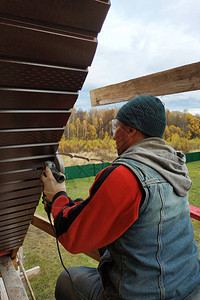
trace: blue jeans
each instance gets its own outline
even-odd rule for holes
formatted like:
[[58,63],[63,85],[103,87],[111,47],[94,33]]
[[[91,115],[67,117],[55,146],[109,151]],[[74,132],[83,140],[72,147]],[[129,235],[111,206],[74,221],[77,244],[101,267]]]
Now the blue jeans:
[[200,283],[199,286],[191,293],[193,294],[191,294],[183,300],[200,300]]
[[[84,300],[108,300],[104,294],[103,286],[98,272],[96,268],[80,267],[73,267],[67,269],[68,273],[65,271],[62,272],[58,278],[56,286],[55,293],[56,300]],[[200,284],[191,294],[187,296],[184,300],[200,300]]]
[[106,297],[104,295],[104,291],[102,283],[98,272],[96,268],[80,267],[74,267],[66,269],[69,272],[63,271],[58,278],[56,286],[55,293],[56,300],[84,300],[82,299],[89,300],[106,300]]

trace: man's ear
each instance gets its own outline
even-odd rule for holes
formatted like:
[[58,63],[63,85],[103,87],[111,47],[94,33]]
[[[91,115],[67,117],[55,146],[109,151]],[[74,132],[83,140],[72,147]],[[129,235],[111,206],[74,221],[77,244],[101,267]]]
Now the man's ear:
[[136,135],[134,134],[138,131],[136,129],[129,126],[129,135],[131,136]]

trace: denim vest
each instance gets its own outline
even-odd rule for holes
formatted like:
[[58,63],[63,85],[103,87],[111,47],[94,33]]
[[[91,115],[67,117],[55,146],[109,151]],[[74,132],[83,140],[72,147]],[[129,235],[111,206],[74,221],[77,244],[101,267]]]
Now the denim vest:
[[[174,193],[173,188],[162,176],[151,168],[143,164],[130,159],[117,159],[114,164],[122,164],[128,167],[134,173],[141,183],[145,192],[144,200],[140,207],[138,218],[121,237],[106,247],[107,249],[102,257],[98,268],[104,287],[107,299],[118,300],[116,299],[135,300],[157,300],[161,299],[182,300],[189,296],[200,284],[200,262],[198,258],[199,252],[198,247],[193,237],[193,227],[190,218],[190,210],[188,201],[188,197],[180,197]],[[200,295],[195,298],[186,298],[189,299],[200,299]]]

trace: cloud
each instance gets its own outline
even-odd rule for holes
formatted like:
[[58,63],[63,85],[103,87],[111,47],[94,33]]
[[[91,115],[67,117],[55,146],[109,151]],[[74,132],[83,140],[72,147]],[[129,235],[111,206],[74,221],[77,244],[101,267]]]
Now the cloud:
[[[97,51],[95,56],[87,78],[77,104],[81,106],[81,102],[90,107],[89,90],[103,86],[123,81],[180,66],[199,61],[200,45],[199,19],[200,9],[200,4],[199,0],[171,0],[167,1],[156,0],[152,1],[146,0],[137,1],[127,0],[125,2],[120,0],[111,0],[111,7],[101,31],[98,37],[98,44]],[[183,96],[199,100],[199,92],[191,96],[188,94]],[[174,99],[179,99],[178,95],[174,95]],[[191,101],[187,104],[191,107]]]
[[200,114],[200,91],[194,91],[192,92],[187,92],[178,94],[168,95],[160,97],[160,98],[165,105],[165,107],[169,109],[171,111],[177,110],[180,111],[188,110],[190,113],[195,114]]

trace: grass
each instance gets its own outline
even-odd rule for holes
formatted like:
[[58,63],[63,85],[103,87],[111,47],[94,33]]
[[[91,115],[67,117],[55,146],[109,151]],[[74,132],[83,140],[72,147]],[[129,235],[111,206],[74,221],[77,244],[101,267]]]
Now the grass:
[[[191,162],[187,164],[189,175],[192,181],[192,186],[189,192],[189,203],[197,207],[200,207],[200,183],[199,185],[200,179],[200,161],[195,161],[197,162]],[[196,220],[192,219],[192,221],[194,229],[194,237],[198,244],[200,249],[200,222]]]
[[[23,244],[23,248],[25,259],[25,270],[32,268],[36,266],[40,266],[40,274],[30,279],[31,286],[34,292],[34,294],[37,300],[50,300],[54,299],[54,291],[57,279],[59,275],[63,270],[59,257],[56,244],[55,238],[52,237],[31,225],[27,234],[25,240]],[[67,191],[72,199],[75,199],[79,197],[86,198],[88,195],[88,191],[94,180],[94,177],[87,178],[77,179],[67,181]],[[68,252],[60,245],[60,248],[63,261],[66,267],[77,266],[82,266],[97,267],[98,263],[94,260],[83,254],[73,255]],[[46,213],[43,207],[42,201],[41,200],[38,206],[36,212],[42,216],[46,217]]]
[[[39,265],[41,270],[40,274],[31,279],[30,280],[33,291],[37,300],[54,300],[54,291],[57,278],[62,271],[63,271],[58,254],[55,239],[47,234],[31,225],[25,239],[23,246],[24,254],[26,258],[25,261],[25,268],[28,269]],[[189,175],[193,182],[192,188],[189,193],[190,204],[200,207],[200,187],[199,183],[200,173],[200,161],[187,164],[189,172]],[[88,178],[76,179],[67,181],[67,191],[71,198],[74,199],[79,197],[86,198],[88,195],[88,191],[94,180],[93,176]],[[84,266],[95,267],[97,266],[97,262],[83,254],[73,255],[68,252],[60,245],[61,253],[64,263],[66,267],[75,266]],[[200,248],[200,222],[192,219],[195,234],[195,238]],[[41,200],[36,212],[42,216],[46,216]]]
[[[63,267],[61,265],[57,250],[55,239],[47,234],[36,228],[31,225],[27,235],[24,242],[23,247],[25,258],[25,270],[36,266],[40,266],[40,274],[31,279],[30,278],[30,282],[36,298],[38,300],[54,299],[54,290],[56,283],[57,278],[62,271],[63,271]],[[62,258],[66,267],[75,266],[85,266],[96,267],[97,263],[93,260],[83,254],[73,255],[68,252],[60,245],[60,247]]]

